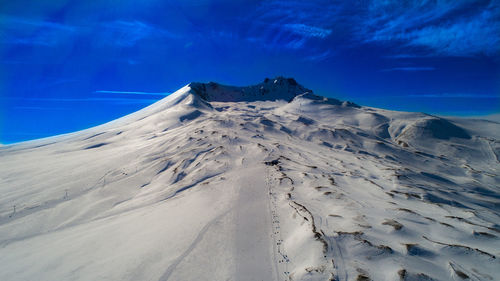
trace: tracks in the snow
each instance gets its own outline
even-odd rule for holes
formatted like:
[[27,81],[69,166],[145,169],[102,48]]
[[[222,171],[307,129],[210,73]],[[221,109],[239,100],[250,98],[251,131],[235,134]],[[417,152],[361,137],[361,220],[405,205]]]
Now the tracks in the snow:
[[269,168],[266,168],[266,184],[268,191],[268,195],[269,209],[271,213],[272,229],[273,245],[274,259],[276,272],[277,276],[276,275],[277,280],[290,280],[290,270],[289,268],[290,260],[283,246],[283,239],[281,230],[280,219],[278,211],[278,195],[273,189],[272,177],[271,179]]
[[333,257],[332,262],[333,260],[333,266],[335,270],[335,276],[333,280],[336,281],[347,281],[348,279],[348,275],[345,266],[343,257],[342,252],[337,242],[335,237],[325,237],[328,241],[329,246],[329,250],[331,254]]
[[[280,194],[277,186],[281,183],[281,179],[286,178],[290,179],[292,186],[289,192],[293,191],[294,181],[282,172],[280,177],[273,177],[272,174],[274,170],[270,167],[277,167],[281,171],[279,160],[272,160],[265,162],[267,167],[266,172],[266,184],[268,189],[269,203],[272,221],[272,236],[274,240],[273,248],[275,257],[274,260],[278,277],[277,280],[292,280],[294,275],[302,271],[294,265],[293,259],[288,256],[283,244],[284,240],[280,218],[280,213],[284,211],[279,208],[279,204],[287,203],[279,196],[285,196],[285,193]],[[348,275],[346,267],[344,263],[344,258],[336,237],[325,235],[320,226],[316,225],[314,215],[303,205],[292,199],[291,193],[287,193],[287,200],[291,211],[297,212],[297,214],[310,224],[311,230],[316,240],[322,244],[323,251],[322,255],[325,259],[325,263],[317,267],[312,266],[303,270],[309,273],[315,271],[318,273],[331,273],[329,281],[341,281],[348,280]],[[331,262],[332,270],[325,270],[325,266]],[[271,150],[268,157],[270,159],[277,159],[270,157],[275,150]]]
[[203,238],[211,226],[212,226],[216,223],[231,211],[232,210],[228,210],[206,224],[200,231],[188,248],[180,255],[174,260],[160,278],[159,281],[167,281],[175,270],[178,265],[193,251],[198,244]]

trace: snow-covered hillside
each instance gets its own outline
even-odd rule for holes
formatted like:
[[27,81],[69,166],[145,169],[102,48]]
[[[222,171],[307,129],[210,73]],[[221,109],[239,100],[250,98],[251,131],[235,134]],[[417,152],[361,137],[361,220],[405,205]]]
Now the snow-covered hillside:
[[468,280],[500,280],[500,226],[500,123],[468,119],[446,119],[425,114],[388,111],[317,96],[291,79],[279,77],[254,86],[237,87],[215,84],[191,83],[164,99],[140,111],[98,127],[66,135],[0,147],[0,280]]

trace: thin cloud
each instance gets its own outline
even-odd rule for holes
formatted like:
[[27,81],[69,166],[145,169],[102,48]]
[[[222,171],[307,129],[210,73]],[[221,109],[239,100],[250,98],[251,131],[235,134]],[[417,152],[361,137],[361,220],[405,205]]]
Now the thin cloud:
[[70,108],[55,107],[51,107],[33,106],[17,106],[13,108],[19,110],[70,110]]
[[153,103],[159,100],[157,99],[147,99],[129,98],[125,97],[115,98],[12,98],[6,97],[8,98],[0,98],[0,99],[9,100],[31,101],[38,102],[101,102],[122,103]]
[[363,96],[362,99],[377,100],[383,100],[388,98],[407,99],[409,98],[414,99],[422,98],[425,99],[500,99],[500,95],[490,94],[485,94],[463,93],[424,93],[420,94],[396,95],[386,95],[388,96],[383,95]]
[[70,25],[47,20],[33,19],[0,15],[0,19],[3,31],[1,35],[3,43],[17,45],[32,45],[52,47],[65,43],[74,43],[78,36],[88,37],[89,36],[94,39],[94,46],[106,46],[129,47],[135,46],[139,42],[146,39],[179,38],[179,36],[166,30],[142,21],[134,20],[132,21],[120,20],[84,25]]
[[415,46],[426,46],[432,49],[439,54],[445,54],[453,56],[472,56],[478,54],[494,55],[496,53],[500,53],[500,24],[494,22],[493,16],[490,11],[485,11],[472,20],[463,20],[450,25],[432,26],[417,30],[409,34],[410,36],[409,44]]
[[97,42],[110,45],[117,45],[123,47],[131,47],[136,45],[139,41],[151,38],[161,39],[162,38],[177,38],[178,36],[168,31],[144,22],[136,20],[132,21],[117,20],[115,21],[102,23],[99,27],[100,31],[96,31],[97,37]]
[[78,28],[71,25],[54,22],[50,21],[40,20],[29,19],[25,18],[9,16],[5,15],[0,15],[0,19],[4,25],[12,26],[30,26],[34,27],[39,28],[43,27],[44,28],[56,29],[68,31],[74,31]]
[[[300,50],[304,50],[312,47],[319,48],[318,43],[328,39],[333,33],[330,20],[328,18],[332,15],[332,11],[337,9],[337,6],[332,4],[327,1],[295,1],[265,1],[259,4],[259,7],[245,20],[251,25],[247,33],[246,31],[246,39],[251,42],[255,42],[267,49],[282,50],[280,49]],[[319,54],[324,52],[328,49],[322,48]]]
[[423,55],[415,54],[393,54],[395,55],[390,55],[384,56],[384,58],[393,59],[407,59],[424,58],[428,58],[429,56],[430,55],[426,55],[422,54]]
[[299,49],[303,48],[306,42],[307,41],[303,38],[295,38],[297,39],[292,39],[285,43],[283,46],[289,49]]
[[102,90],[98,90],[94,92],[96,93],[107,94],[117,94],[136,95],[150,95],[167,96],[171,94],[172,93],[166,92],[148,92],[130,91],[120,91]]
[[321,53],[310,55],[304,58],[304,60],[309,61],[317,62],[318,61],[323,61],[333,56],[333,53],[329,50],[326,51]]
[[324,38],[331,34],[332,30],[314,26],[312,26],[304,24],[299,24],[296,23],[292,24],[284,24],[283,27],[288,30],[289,30],[294,33],[300,35],[307,37],[313,37]]
[[500,95],[482,94],[461,93],[442,93],[440,94],[415,94],[407,95],[407,97],[412,98],[464,98],[471,99],[469,98],[476,99],[500,99]]
[[376,42],[384,44],[398,44],[402,46],[427,48],[428,53],[435,56],[459,56],[494,55],[500,53],[500,20],[500,6],[492,2],[487,5],[465,1],[454,1],[442,1],[430,3],[426,1],[418,1],[402,4],[395,1],[380,2],[376,1],[371,2],[365,18],[360,18],[360,24],[356,30],[356,34],[365,42]]
[[[316,39],[315,44],[322,44],[318,39],[349,39],[343,46],[366,44],[378,44],[393,49],[397,49],[404,54],[406,48],[418,53],[419,57],[442,56],[459,56],[466,57],[487,55],[494,57],[500,55],[500,3],[496,1],[478,1],[456,0],[430,1],[401,1],[393,0],[383,1],[371,0],[352,3],[343,1],[330,0],[294,1],[271,0],[263,3],[257,11],[260,15],[255,15],[255,20],[269,23],[267,27],[257,24],[254,32],[250,35],[263,34],[268,39],[276,38],[268,34],[288,38],[281,34],[287,32],[297,36],[301,36],[311,39]],[[281,31],[276,32],[277,28],[271,25],[280,23]],[[297,45],[284,41],[284,47]],[[334,33],[332,27],[341,31],[338,35]],[[404,58],[402,54],[393,58]],[[302,48],[310,47],[303,43]]]
[[38,20],[2,15],[0,15],[0,20],[2,23],[2,39],[3,43],[17,45],[33,45],[51,47],[69,40],[76,33],[78,28],[75,26],[49,21],[43,20]]
[[423,71],[433,71],[436,69],[433,67],[393,67],[395,68],[382,69],[381,72],[385,72],[402,71],[410,72]]
[[316,26],[301,24],[291,23],[277,24],[279,23],[260,21],[254,21],[253,24],[259,27],[259,28],[249,33],[245,39],[250,42],[255,43],[267,49],[292,49],[294,50],[305,49],[310,41],[323,40],[331,34],[332,30],[321,28]]

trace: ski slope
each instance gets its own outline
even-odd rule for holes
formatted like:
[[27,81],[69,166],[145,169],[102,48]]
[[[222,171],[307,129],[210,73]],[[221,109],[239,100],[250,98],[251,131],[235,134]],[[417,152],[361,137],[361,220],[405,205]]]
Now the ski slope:
[[98,127],[65,135],[0,147],[0,280],[393,280],[498,280],[500,276],[500,189],[500,122],[471,119],[447,119],[426,114],[389,111],[316,96],[293,79],[279,77],[248,87],[227,86],[214,83],[192,83],[145,109]]

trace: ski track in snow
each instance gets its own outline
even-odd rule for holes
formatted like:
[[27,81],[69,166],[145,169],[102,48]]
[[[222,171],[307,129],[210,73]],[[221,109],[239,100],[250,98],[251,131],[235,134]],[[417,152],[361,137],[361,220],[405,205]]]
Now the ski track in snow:
[[237,205],[238,206],[236,218],[236,256],[237,258],[235,280],[272,280],[275,270],[273,267],[270,235],[271,229],[269,221],[269,212],[266,197],[266,186],[264,177],[256,177],[253,175],[262,175],[266,172],[262,163],[254,163],[256,164],[244,169],[250,173],[243,176],[239,181],[241,185]]
[[334,237],[329,237],[329,245],[333,258],[337,281],[346,281],[348,280],[348,276],[344,263],[344,258],[342,254],[341,250],[337,242]]
[[499,205],[500,167],[498,159],[500,123],[478,120],[446,119],[421,113],[397,112],[358,106],[354,104],[315,96],[292,80],[278,77],[247,88],[211,84],[193,83],[159,102],[138,112],[96,128],[57,137],[0,147],[0,280],[337,280],[497,280],[500,276],[500,214]]
[[221,219],[222,217],[226,216],[228,212],[225,212],[214,219],[205,225],[200,231],[197,236],[194,240],[184,252],[172,263],[170,265],[160,278],[159,281],[168,281],[171,275],[174,271],[177,266],[185,259],[185,257],[189,255],[197,245],[203,238],[205,234],[209,229],[211,227],[215,224],[214,223]]

